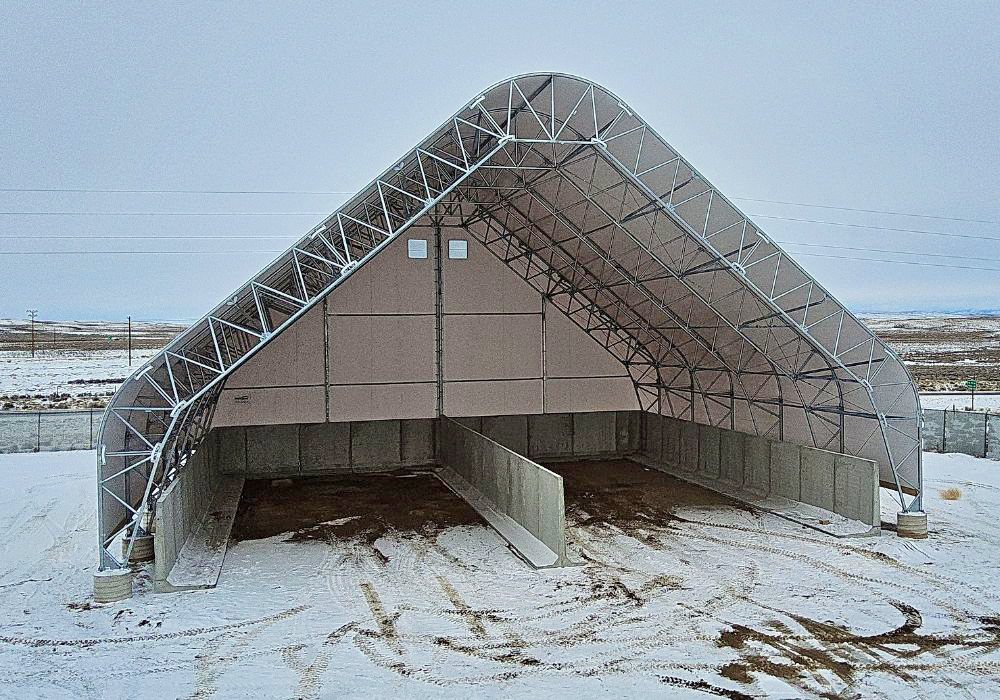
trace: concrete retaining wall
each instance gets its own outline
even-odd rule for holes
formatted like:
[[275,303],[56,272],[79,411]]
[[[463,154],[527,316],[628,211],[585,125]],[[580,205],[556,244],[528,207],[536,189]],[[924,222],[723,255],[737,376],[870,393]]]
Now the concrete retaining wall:
[[219,467],[225,474],[241,474],[249,479],[305,476],[322,473],[360,473],[390,470],[405,466],[419,466],[435,462],[434,419],[414,419],[408,420],[367,421],[335,423],[278,425],[216,428],[213,432],[217,439]]
[[640,446],[640,414],[636,411],[607,411],[586,413],[558,413],[527,415],[457,418],[458,422],[477,431],[516,452],[533,459],[619,458],[639,452]]
[[[474,490],[474,494],[462,493],[464,484],[456,489],[534,566],[558,566],[566,563],[565,507],[562,477],[491,439],[451,419],[443,418],[439,424],[440,459],[445,472],[454,472]],[[501,518],[492,518],[477,507],[477,502],[481,497]],[[504,517],[513,521],[519,528],[505,527]],[[538,543],[543,545],[549,552],[539,552]],[[519,529],[524,529],[532,538],[525,538]],[[445,473],[446,483],[455,488]]]
[[641,453],[645,462],[682,478],[689,476],[709,485],[717,483],[720,489],[742,489],[761,497],[778,496],[815,506],[876,527],[880,526],[878,465],[870,460],[764,438],[726,429],[694,423],[643,412],[641,419],[643,424]]
[[219,446],[213,436],[209,435],[176,479],[167,486],[158,498],[153,519],[154,535],[154,580],[160,582],[165,581],[189,535],[201,524],[213,500],[220,481],[220,472],[214,465],[218,457]]

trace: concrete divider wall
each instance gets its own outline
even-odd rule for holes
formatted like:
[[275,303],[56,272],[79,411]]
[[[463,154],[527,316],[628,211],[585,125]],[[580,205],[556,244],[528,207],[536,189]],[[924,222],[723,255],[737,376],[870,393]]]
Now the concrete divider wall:
[[215,495],[220,479],[220,472],[216,467],[220,446],[213,436],[209,435],[174,481],[170,483],[158,497],[153,520],[154,536],[154,580],[165,581],[189,535],[199,526],[206,515]]
[[682,478],[689,476],[706,485],[718,484],[720,491],[737,488],[761,497],[777,496],[819,507],[875,527],[880,527],[878,464],[871,460],[769,439],[722,428],[704,425],[643,412],[641,453],[645,462]]
[[551,561],[540,564],[531,549],[537,545],[518,536],[516,529],[505,528],[501,519],[492,518],[481,512],[490,524],[533,564],[546,566],[567,564],[563,478],[458,421],[442,418],[439,424],[439,453],[446,482],[454,487],[447,474],[450,469],[476,492],[470,497],[461,484],[457,489],[475,508],[480,495],[498,513],[510,519],[548,549]]

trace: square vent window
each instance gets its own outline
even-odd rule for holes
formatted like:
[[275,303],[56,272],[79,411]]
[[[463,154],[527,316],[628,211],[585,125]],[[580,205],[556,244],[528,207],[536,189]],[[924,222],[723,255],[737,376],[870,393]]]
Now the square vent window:
[[408,239],[408,257],[412,259],[422,259],[427,258],[427,239]]
[[468,244],[467,240],[456,239],[456,240],[448,240],[448,257],[451,259],[467,259],[468,255]]

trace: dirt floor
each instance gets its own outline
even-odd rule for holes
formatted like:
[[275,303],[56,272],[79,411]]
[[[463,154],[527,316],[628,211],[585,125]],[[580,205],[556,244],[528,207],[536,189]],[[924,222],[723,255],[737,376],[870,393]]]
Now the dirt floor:
[[477,513],[428,470],[406,469],[388,473],[361,475],[319,476],[296,479],[250,480],[246,482],[232,532],[232,541],[263,539],[290,532],[286,542],[316,541],[348,543],[385,562],[387,557],[376,547],[376,541],[390,533],[400,536],[434,536],[445,528],[484,523]]
[[[384,561],[386,556],[374,545],[378,539],[391,533],[398,536],[417,535],[432,537],[449,527],[484,523],[477,513],[433,475],[431,466],[420,469],[402,469],[391,473],[305,477],[307,478],[247,480],[232,531],[232,542],[263,539],[289,533],[286,542],[318,541],[348,543],[366,548],[367,552]],[[738,501],[627,460],[552,462],[544,466],[563,476],[568,522],[573,527],[615,527],[630,534],[682,519],[674,513],[680,508],[706,508],[715,506],[750,509]]]
[[682,507],[704,507],[722,506],[734,508],[749,508],[739,502],[717,493],[655,470],[644,467],[630,460],[549,462],[543,465],[563,477],[568,523],[578,527],[605,526],[612,525],[630,533],[653,524],[662,524],[679,519],[675,512]]

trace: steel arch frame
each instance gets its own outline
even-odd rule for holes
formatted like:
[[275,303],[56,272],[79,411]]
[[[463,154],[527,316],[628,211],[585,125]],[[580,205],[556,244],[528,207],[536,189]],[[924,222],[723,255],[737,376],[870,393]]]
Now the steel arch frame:
[[[786,421],[801,411],[809,433],[795,436],[801,442],[876,457],[905,510],[921,509],[922,476],[919,397],[908,370],[891,351],[611,92],[587,80],[559,73],[535,73],[502,80],[458,111],[432,134],[141,367],[115,392],[102,421],[98,444],[99,568],[124,567],[136,537],[143,534],[158,493],[180,474],[211,427],[212,414],[227,377],[404,232],[430,215],[472,235],[628,367],[641,409],[737,427],[737,406],[746,411],[752,431],[788,439]],[[124,534],[128,543],[120,560],[110,547]],[[825,423],[830,434],[817,436],[813,421]]]

